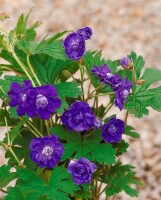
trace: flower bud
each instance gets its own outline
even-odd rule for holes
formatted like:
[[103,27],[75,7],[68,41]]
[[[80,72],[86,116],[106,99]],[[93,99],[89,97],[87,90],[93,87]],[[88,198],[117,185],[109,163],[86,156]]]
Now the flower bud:
[[0,21],[4,21],[6,19],[11,17],[6,13],[0,13]]
[[138,81],[137,82],[138,85],[143,85],[145,81],[146,80],[140,80]]
[[123,65],[121,66],[127,70],[131,70],[133,68],[133,64],[131,59],[127,57],[125,57],[121,59],[120,62],[120,64]]

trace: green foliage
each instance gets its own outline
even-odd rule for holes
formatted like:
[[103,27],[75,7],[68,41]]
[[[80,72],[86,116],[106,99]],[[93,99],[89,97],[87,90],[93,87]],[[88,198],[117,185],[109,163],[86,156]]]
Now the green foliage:
[[0,190],[7,186],[12,180],[16,179],[17,176],[15,172],[10,172],[10,168],[11,170],[10,166],[6,165],[4,165],[0,167]]
[[50,37],[49,39],[45,39],[38,43],[34,41],[28,41],[22,40],[18,42],[17,47],[25,52],[29,55],[41,54],[45,54],[50,56],[56,59],[61,60],[68,60],[68,58],[66,57],[64,49],[62,45],[62,40],[59,40],[51,42]]
[[90,196],[90,190],[93,188],[89,186],[91,185],[89,184],[85,184],[81,185],[81,186],[80,190],[79,190],[74,193],[74,197],[78,199],[80,199],[89,200]]
[[[36,164],[31,160],[30,155],[29,145],[31,140],[33,139],[33,135],[31,133],[28,129],[28,128],[23,127],[20,132],[18,131],[12,136],[11,134],[11,138],[14,137],[13,143],[12,144],[12,148],[19,160],[25,159],[24,160],[24,165],[26,165],[26,167],[30,169],[34,169],[36,168]],[[7,158],[9,158],[8,163],[10,166],[14,166],[18,164],[17,163],[15,159],[11,153],[11,152],[7,150],[5,156]],[[19,127],[21,125],[20,121],[19,123]]]
[[21,193],[24,197],[25,195],[25,200],[39,200],[40,197],[44,196],[48,197],[43,199],[54,200],[70,200],[69,195],[69,194],[73,195],[75,191],[79,190],[79,186],[75,185],[70,175],[67,171],[63,166],[60,167],[55,167],[51,173],[49,180],[47,183],[42,179],[38,177],[34,171],[27,169],[22,169],[17,171],[19,179],[18,182],[18,187],[12,188],[12,193],[8,194],[6,198],[7,200],[11,197],[12,199],[12,194],[19,193]]
[[65,140],[64,147],[65,149],[64,154],[62,158],[62,162],[63,161],[72,157],[76,158],[83,157],[84,157],[92,161],[96,161],[99,163],[105,163],[108,165],[115,163],[115,158],[114,154],[116,153],[114,149],[111,144],[105,143],[99,143],[103,140],[102,139],[100,135],[100,130],[96,130],[92,132],[94,133],[89,137],[81,137],[81,134],[80,134],[76,132],[69,132],[59,125],[55,125],[57,126],[51,128],[51,132],[54,134],[58,135],[59,138],[63,140]]
[[140,186],[142,185],[138,178],[135,175],[136,173],[132,171],[134,168],[133,166],[129,165],[123,165],[120,163],[116,163],[116,165],[112,166],[107,174],[102,176],[102,181],[107,184],[107,186],[105,192],[107,196],[111,196],[122,191],[123,191],[127,194],[132,197],[136,197],[138,196],[138,192],[130,186],[132,185],[130,184],[134,184]]
[[62,71],[62,70],[66,69],[74,62],[69,60],[65,61],[58,60],[50,56],[44,55],[36,55],[31,57],[31,62],[38,77],[42,84],[51,84],[56,83],[56,81],[59,75]]
[[65,82],[63,83],[55,84],[55,86],[58,92],[59,96],[62,101],[62,103],[61,108],[57,109],[58,114],[61,115],[63,114],[65,108],[66,110],[69,107],[67,101],[66,103],[66,98],[77,98],[80,94],[81,96],[82,92],[79,87],[79,84],[75,82]]
[[140,134],[134,131],[136,130],[131,126],[126,125],[125,128],[124,134],[125,134],[133,138],[140,138]]
[[153,68],[149,68],[147,69],[146,69],[143,75],[140,79],[141,80],[145,80],[145,83],[142,85],[137,85],[133,86],[133,92],[128,98],[128,100],[126,104],[125,105],[125,109],[127,109],[130,113],[135,115],[135,117],[140,118],[144,116],[142,115],[148,115],[149,113],[148,107],[152,107],[154,109],[158,111],[161,111],[161,86],[153,88],[150,88],[152,85],[160,80],[161,80],[161,70],[151,69]]
[[115,148],[117,153],[116,152],[116,156],[122,155],[123,153],[127,152],[127,150],[129,146],[129,144],[123,140],[119,141],[121,142],[115,143],[114,143],[113,147]]

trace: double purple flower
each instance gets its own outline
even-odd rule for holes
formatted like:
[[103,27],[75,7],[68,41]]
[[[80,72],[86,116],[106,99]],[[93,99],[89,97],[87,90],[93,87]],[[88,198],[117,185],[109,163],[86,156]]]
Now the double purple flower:
[[67,57],[69,57],[69,58],[74,60],[78,60],[84,55],[85,51],[85,40],[91,39],[90,38],[92,34],[92,29],[89,27],[85,27],[80,29],[76,32],[74,32],[68,35],[63,42],[63,46],[65,50]]
[[118,119],[115,118],[117,117],[114,117],[110,119],[102,128],[102,135],[101,135],[104,140],[109,143],[113,143],[118,142],[122,139],[122,135],[124,131],[124,122],[122,120]]
[[49,119],[51,114],[55,112],[56,110],[56,109],[60,108],[61,104],[61,100],[58,98],[58,94],[56,89],[54,86],[50,85],[44,85],[34,88],[30,89],[28,92],[25,105],[25,110],[27,115],[32,118],[36,116],[37,115],[42,119]]
[[61,118],[63,124],[65,124],[69,131],[76,130],[74,131],[80,132],[88,130],[90,128],[95,125],[96,119],[96,118],[93,112],[91,107],[85,102],[74,102],[67,111],[65,111]]
[[11,99],[9,103],[10,106],[13,107],[17,106],[17,114],[20,116],[25,114],[26,113],[29,117],[33,118],[37,115],[42,119],[49,119],[51,114],[55,112],[61,105],[61,101],[58,97],[58,95],[57,91],[55,87],[51,85],[45,85],[38,87],[33,88],[31,82],[29,81],[24,81],[24,85],[22,87],[19,83],[15,82],[14,81],[11,85],[10,92],[9,90],[8,95]]
[[59,142],[58,137],[55,135],[49,136],[51,137],[46,136],[43,138],[36,138],[31,141],[30,146],[30,156],[33,161],[33,162],[37,163],[40,168],[44,167],[53,168],[61,159],[62,154],[63,156],[64,150],[63,145]]
[[124,109],[123,108],[124,103],[127,101],[126,99],[128,96],[132,87],[132,83],[127,78],[124,80],[122,80],[120,75],[118,74],[112,74],[110,68],[106,65],[108,64],[105,64],[99,67],[95,65],[95,67],[90,69],[92,73],[98,77],[102,83],[110,85],[113,90],[116,94],[115,102],[115,106],[119,107],[120,110]]
[[27,80],[25,81],[24,82],[22,87],[19,83],[15,82],[12,82],[11,85],[10,89],[8,93],[8,95],[10,98],[11,99],[9,103],[10,107],[17,107],[17,113],[20,117],[21,116],[25,114],[25,106],[26,98],[28,90],[32,88],[32,86],[31,81]]
[[68,166],[68,171],[71,175],[72,173],[72,177],[75,183],[75,184],[79,185],[87,183],[90,183],[91,182],[93,173],[95,172],[97,168],[95,164],[89,161],[88,159],[84,158],[80,158],[77,160],[71,160]]

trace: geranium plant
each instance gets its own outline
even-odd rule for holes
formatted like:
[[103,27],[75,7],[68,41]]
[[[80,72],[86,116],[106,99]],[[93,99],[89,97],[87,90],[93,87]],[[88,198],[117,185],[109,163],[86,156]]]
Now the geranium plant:
[[[150,68],[143,69],[144,63],[142,56],[138,56],[133,52],[123,58],[114,61],[103,59],[100,51],[87,51],[85,45],[93,35],[91,27],[84,27],[74,31],[65,31],[50,37],[44,37],[40,42],[36,41],[36,28],[41,24],[37,22],[28,27],[27,23],[29,15],[25,16],[22,13],[15,28],[9,32],[0,26],[0,56],[1,60],[0,69],[1,76],[0,83],[0,97],[2,101],[0,112],[0,126],[6,126],[6,136],[0,144],[6,151],[7,164],[0,167],[0,189],[4,194],[4,200],[63,200],[76,199],[94,200],[103,199],[102,194],[104,194],[106,199],[114,199],[116,195],[122,191],[132,197],[139,196],[135,186],[142,186],[141,181],[137,178],[133,166],[129,164],[124,164],[119,161],[119,156],[126,152],[129,146],[124,135],[133,138],[139,138],[139,135],[132,126],[127,124],[128,112],[138,118],[149,114],[148,107],[161,111],[161,86],[156,87],[152,85],[161,79],[161,71]],[[118,112],[127,111],[124,119],[119,119],[115,113],[111,116],[111,111],[114,107],[118,107]],[[106,97],[104,103],[99,103],[102,96]],[[16,184],[12,187],[7,185],[14,180]],[[0,18],[4,20],[7,15],[1,13]],[[6,72],[13,72],[6,76]]]

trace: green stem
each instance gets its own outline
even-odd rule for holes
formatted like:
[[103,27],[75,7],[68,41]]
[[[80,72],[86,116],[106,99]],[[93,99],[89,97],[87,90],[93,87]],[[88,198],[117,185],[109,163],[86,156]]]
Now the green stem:
[[134,84],[138,83],[137,82],[136,72],[135,72],[134,68],[131,70],[134,76]]
[[96,97],[104,96],[109,95],[116,94],[114,92],[111,92],[103,94],[94,95],[88,98],[89,99]]
[[31,81],[33,86],[35,86],[35,84],[33,80],[32,79],[32,78],[26,69],[26,68],[22,62],[20,60],[16,54],[14,50],[13,49],[12,54],[14,58],[17,62],[21,68],[25,73],[27,76]]
[[37,76],[34,71],[32,65],[31,66],[29,55],[27,53],[27,63],[32,73],[36,80],[40,87],[41,85],[41,84],[38,78],[37,77]]
[[8,149],[11,153],[19,165],[24,167],[24,166],[18,158],[14,152],[11,147],[8,147]]
[[28,123],[37,134],[41,137],[43,137],[43,136],[35,127],[30,121],[25,122]]
[[[27,125],[28,128],[36,137],[41,137],[39,135],[37,135],[37,133],[35,133],[35,131],[29,125]],[[26,123],[27,124],[27,123]]]
[[127,123],[127,121],[129,112],[127,111],[126,110],[125,121],[124,119],[125,126]]
[[84,75],[83,68],[82,70],[82,65],[79,64],[79,67],[81,75],[81,88],[83,95],[82,93],[82,98],[84,101],[84,89],[83,84],[84,80],[83,82]]
[[103,117],[105,117],[107,113],[112,107],[114,104],[113,102],[107,109],[104,113]]
[[5,123],[7,130],[7,136],[8,146],[12,145],[11,144],[9,133],[8,127],[7,118],[5,116]]
[[50,132],[49,127],[48,120],[45,120],[45,124],[47,129],[48,136],[50,137]]

